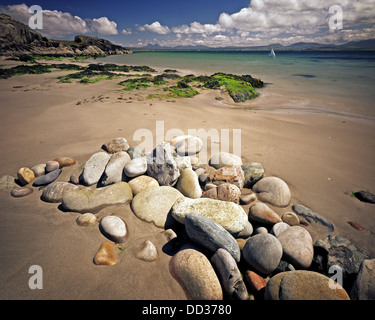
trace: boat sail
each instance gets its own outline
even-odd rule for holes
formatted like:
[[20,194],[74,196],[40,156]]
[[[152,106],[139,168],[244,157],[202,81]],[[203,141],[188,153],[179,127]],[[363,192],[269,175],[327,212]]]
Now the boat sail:
[[269,55],[271,57],[275,58],[276,56],[276,55],[273,49],[271,49],[271,51]]

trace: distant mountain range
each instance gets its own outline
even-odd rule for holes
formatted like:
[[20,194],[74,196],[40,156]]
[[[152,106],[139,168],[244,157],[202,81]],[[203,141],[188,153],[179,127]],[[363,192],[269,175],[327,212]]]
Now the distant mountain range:
[[343,44],[338,45],[330,44],[324,44],[309,42],[300,42],[296,43],[286,46],[276,43],[265,46],[256,46],[240,47],[236,46],[230,47],[220,47],[216,48],[205,46],[183,46],[167,47],[161,46],[157,44],[150,44],[144,47],[134,48],[130,48],[131,50],[136,51],[270,51],[272,48],[276,51],[301,51],[316,50],[320,51],[329,50],[375,50],[375,39],[368,39],[370,40],[353,41]]

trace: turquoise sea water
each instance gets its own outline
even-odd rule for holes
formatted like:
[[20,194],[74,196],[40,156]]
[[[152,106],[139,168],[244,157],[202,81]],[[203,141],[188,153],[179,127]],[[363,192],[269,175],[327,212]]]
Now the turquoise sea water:
[[345,52],[321,51],[300,51],[296,52],[276,52],[276,58],[269,57],[268,52],[140,52],[128,55],[111,56],[98,60],[102,62],[132,65],[147,65],[162,70],[167,68],[176,69],[185,73],[204,74],[212,74],[216,72],[223,72],[237,74],[248,74],[261,79],[267,84],[264,89],[260,89],[260,97],[249,103],[265,110],[282,111],[293,111],[334,114],[375,120],[375,52],[358,52],[349,51]]

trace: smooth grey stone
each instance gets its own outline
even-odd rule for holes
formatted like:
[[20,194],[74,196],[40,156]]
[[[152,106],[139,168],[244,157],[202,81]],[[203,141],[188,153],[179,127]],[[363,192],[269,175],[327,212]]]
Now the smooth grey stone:
[[259,272],[264,274],[268,274],[276,269],[281,259],[283,252],[281,244],[277,238],[270,234],[258,234],[248,239],[242,251],[245,261],[252,267]]
[[334,232],[334,225],[328,220],[324,217],[319,214],[314,212],[309,208],[305,206],[300,204],[297,204],[292,206],[292,208],[298,215],[303,217],[305,219],[310,223],[314,222],[319,224],[327,228],[330,232]]
[[232,255],[236,262],[240,262],[240,250],[238,245],[234,237],[220,225],[211,219],[196,213],[188,213],[185,217],[185,229],[190,239],[197,244],[211,251],[215,252],[217,249],[222,248],[228,251]]
[[221,284],[224,292],[230,299],[243,300],[248,300],[248,292],[239,270],[236,262],[230,253],[223,248],[219,248],[211,258],[211,263],[215,270]]
[[62,171],[61,169],[57,169],[45,175],[34,181],[33,186],[40,186],[45,185],[51,183],[57,179],[61,173]]

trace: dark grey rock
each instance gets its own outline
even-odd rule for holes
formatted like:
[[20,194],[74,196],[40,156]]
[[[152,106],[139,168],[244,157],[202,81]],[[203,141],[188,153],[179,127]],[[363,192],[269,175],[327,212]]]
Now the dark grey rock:
[[39,186],[46,185],[53,182],[54,181],[58,178],[62,171],[61,169],[57,169],[45,175],[34,181],[33,186]]
[[334,232],[334,225],[328,220],[324,217],[319,214],[314,212],[309,208],[305,206],[300,204],[297,204],[292,206],[292,208],[298,215],[303,217],[305,219],[310,223],[314,222],[315,223],[319,224],[327,228],[330,232]]
[[240,272],[237,266],[236,262],[230,253],[224,249],[219,248],[211,258],[211,263],[215,270],[221,284],[222,288],[224,292],[230,299],[241,300],[248,300],[248,293]]
[[360,201],[374,204],[375,202],[375,195],[369,192],[365,191],[359,191],[354,193],[355,197],[360,200]]
[[176,184],[177,180],[180,175],[180,171],[172,155],[170,144],[165,142],[162,142],[157,146],[149,156],[147,160],[147,174],[154,178],[158,181],[160,186],[172,186]]
[[370,258],[368,254],[356,246],[348,239],[337,235],[329,235],[326,239],[317,241],[314,246],[314,254],[312,267],[316,270],[329,276],[333,276],[332,269],[330,272],[330,267],[339,266],[342,270],[344,288],[349,290],[353,284],[356,277],[359,271],[362,261]]
[[236,241],[232,235],[220,225],[211,219],[196,213],[188,213],[185,217],[185,228],[188,235],[191,240],[197,244],[211,251],[216,252],[220,247],[226,250],[232,255],[236,262],[240,262],[240,250],[238,245]]
[[351,298],[359,300],[375,300],[375,259],[367,259],[362,262],[355,282],[351,292]]

